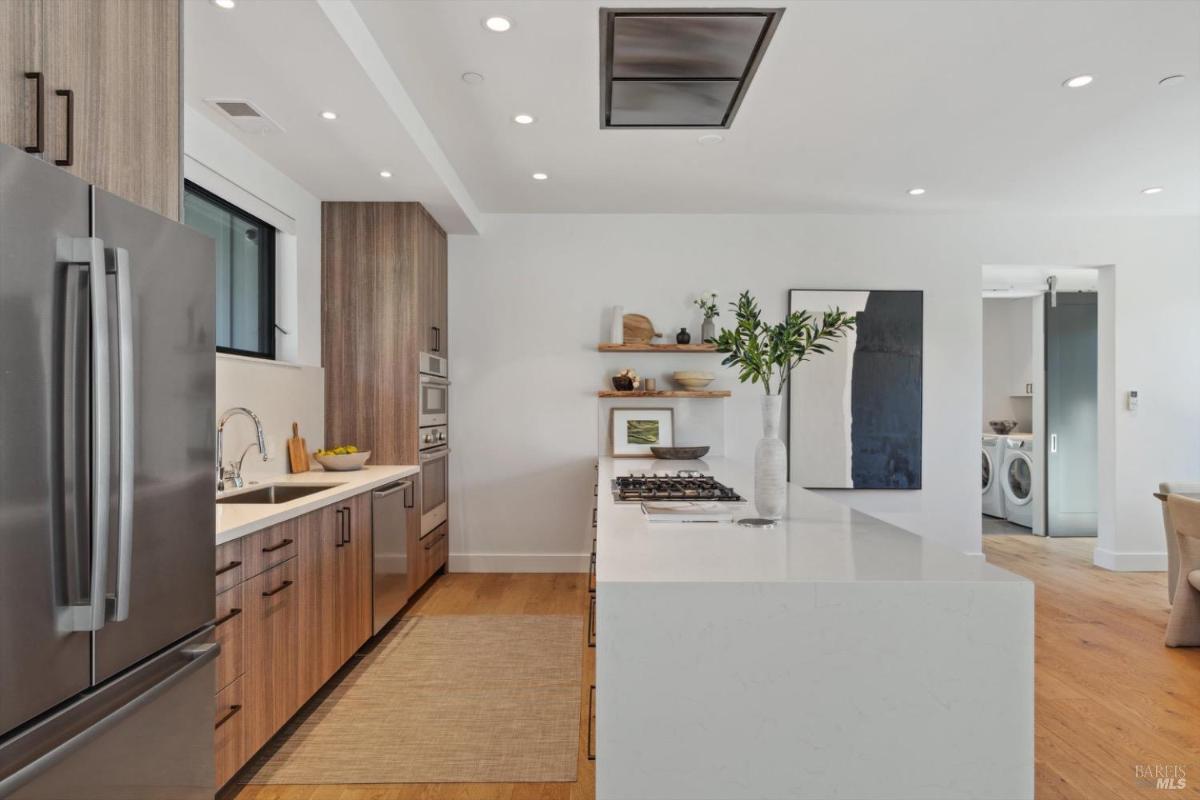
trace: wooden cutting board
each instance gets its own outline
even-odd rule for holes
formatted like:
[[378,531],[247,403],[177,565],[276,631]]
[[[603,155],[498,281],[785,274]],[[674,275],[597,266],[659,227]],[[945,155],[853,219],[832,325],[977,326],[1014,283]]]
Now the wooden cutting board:
[[649,344],[653,338],[662,337],[661,333],[655,331],[653,324],[649,318],[640,314],[624,314],[623,319],[623,339],[625,344]]
[[287,443],[290,471],[294,473],[302,473],[310,470],[309,460],[305,440],[299,436],[298,423],[293,421],[292,437],[288,439]]

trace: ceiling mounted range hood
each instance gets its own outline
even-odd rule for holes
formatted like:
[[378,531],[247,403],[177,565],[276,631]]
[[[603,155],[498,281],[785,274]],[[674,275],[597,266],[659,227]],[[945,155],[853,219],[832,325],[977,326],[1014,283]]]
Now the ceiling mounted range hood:
[[783,8],[600,9],[601,82],[600,115],[602,128],[729,128],[782,14]]

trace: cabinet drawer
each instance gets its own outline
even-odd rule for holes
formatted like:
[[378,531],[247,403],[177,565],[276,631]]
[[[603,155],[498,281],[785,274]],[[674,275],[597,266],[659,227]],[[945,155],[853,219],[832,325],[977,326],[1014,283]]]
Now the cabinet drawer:
[[218,546],[217,545],[215,557],[215,569],[216,575],[215,590],[219,593],[241,582],[244,576],[243,539],[238,539]]
[[225,687],[216,697],[214,742],[215,756],[216,786],[219,788],[232,778],[248,758],[245,733],[245,720],[248,713],[244,704],[244,681],[240,679]]
[[421,540],[422,554],[422,564],[421,577],[423,582],[429,578],[448,562],[448,523],[443,523]]
[[266,570],[295,556],[298,552],[297,543],[300,523],[299,519],[293,519],[270,527],[245,537],[244,542],[245,577],[249,578],[258,575]]
[[245,584],[238,585],[216,596],[216,621],[215,638],[221,649],[216,664],[216,689],[220,690],[228,686],[244,673],[244,596]]
[[244,616],[245,674],[243,678],[248,711],[245,723],[247,752],[254,752],[269,740],[301,705],[297,659],[305,656],[299,652],[300,591],[297,559],[290,559],[245,582],[244,587],[246,609]]

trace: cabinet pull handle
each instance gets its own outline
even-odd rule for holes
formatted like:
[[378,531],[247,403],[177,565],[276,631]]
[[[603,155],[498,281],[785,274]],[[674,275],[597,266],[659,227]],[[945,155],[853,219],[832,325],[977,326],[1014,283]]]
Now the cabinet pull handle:
[[26,152],[37,154],[44,152],[44,132],[45,128],[44,121],[45,115],[43,73],[39,72],[25,72],[24,77],[35,81],[36,100],[35,105],[35,144],[24,148]]
[[344,524],[343,513],[344,509],[335,509],[335,513],[337,518],[337,539],[335,544],[335,548],[340,548],[345,544],[344,539]]
[[588,734],[587,741],[587,759],[590,761],[596,761],[595,743],[593,739],[593,732],[595,712],[595,706],[596,684],[590,685],[589,698]]
[[351,541],[351,529],[352,513],[350,507],[344,507],[343,526],[344,533],[343,536],[343,544],[349,544]]
[[596,648],[596,597],[593,593],[590,598],[589,608],[588,647]]
[[215,621],[214,627],[218,627],[242,613],[242,609],[238,608],[232,608],[228,614]]
[[262,597],[269,597],[274,595],[293,585],[293,580],[286,580],[278,587],[271,590],[262,592]]
[[429,550],[443,539],[444,539],[447,534],[443,533],[436,538],[425,545],[425,550]]
[[283,548],[293,543],[294,540],[290,538],[285,538],[275,545],[268,547],[263,547],[261,552],[266,553],[273,552]]
[[242,709],[242,704],[234,704],[229,707],[229,711],[220,718],[215,724],[215,728],[219,728],[227,722]]
[[67,89],[60,89],[55,91],[55,95],[66,99],[66,111],[67,115],[66,130],[66,159],[56,159],[54,163],[59,166],[73,166],[73,150],[74,108],[74,101],[73,90]]
[[219,576],[236,568],[242,566],[242,561],[238,560],[234,560],[225,566],[216,570],[215,575]]

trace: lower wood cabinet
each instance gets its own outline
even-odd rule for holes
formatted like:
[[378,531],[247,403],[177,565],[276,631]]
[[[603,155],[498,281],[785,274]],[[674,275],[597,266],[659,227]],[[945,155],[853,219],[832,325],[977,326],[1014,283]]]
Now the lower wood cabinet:
[[448,563],[449,538],[449,522],[444,522],[428,534],[418,539],[413,550],[414,554],[409,558],[415,562],[410,572],[410,578],[413,582],[414,590],[420,588],[440,569]]
[[300,650],[300,580],[298,559],[293,558],[245,581],[245,633],[246,671],[244,677],[246,695],[252,701],[244,710],[247,753],[254,753],[274,735],[301,705],[299,664],[308,659]]
[[[369,491],[249,535],[217,548],[217,639],[223,649],[217,663],[217,727],[215,732],[217,784],[223,786],[372,635],[372,496]],[[433,563],[444,558],[445,536],[424,539],[433,544],[421,559],[424,580],[439,568]]]

